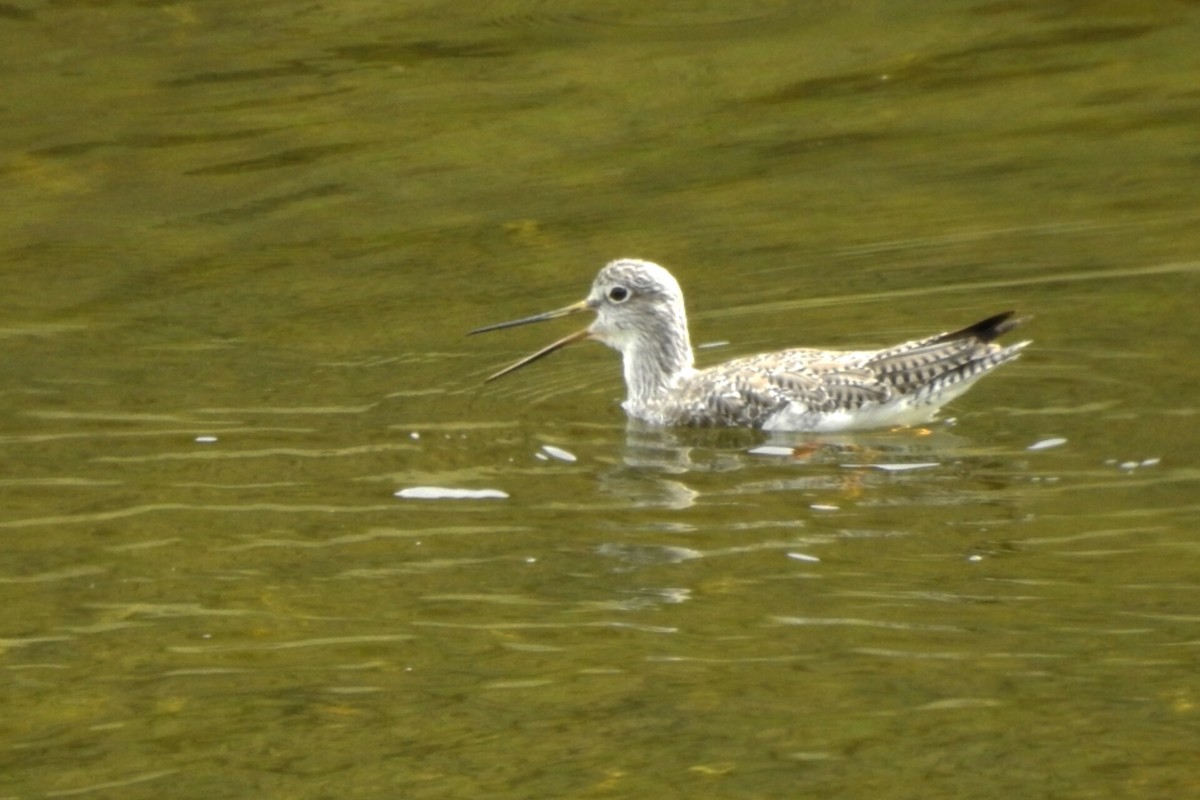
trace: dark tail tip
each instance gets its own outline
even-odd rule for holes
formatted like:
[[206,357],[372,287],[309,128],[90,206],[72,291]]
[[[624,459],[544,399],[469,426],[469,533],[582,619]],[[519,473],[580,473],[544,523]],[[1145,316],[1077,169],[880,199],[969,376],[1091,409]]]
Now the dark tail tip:
[[986,343],[991,342],[1030,319],[1030,316],[1014,317],[1015,311],[1009,310],[992,316],[975,323],[960,330],[945,334],[940,339],[945,340],[951,340],[967,338],[974,338]]

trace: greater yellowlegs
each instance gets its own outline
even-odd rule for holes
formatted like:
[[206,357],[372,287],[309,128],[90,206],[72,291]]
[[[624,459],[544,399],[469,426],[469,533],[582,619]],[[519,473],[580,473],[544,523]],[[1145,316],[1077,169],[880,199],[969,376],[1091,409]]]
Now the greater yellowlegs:
[[601,268],[586,299],[557,310],[475,329],[474,334],[590,311],[598,315],[590,326],[557,341],[488,377],[490,382],[576,341],[595,339],[622,353],[627,396],[622,405],[630,417],[657,425],[745,426],[774,430],[826,432],[918,424],[932,420],[942,405],[964,393],[974,382],[998,366],[1016,358],[1029,341],[1003,346],[992,341],[1020,324],[1008,310],[961,329],[874,350],[789,349],[736,359],[705,369],[695,369],[682,292],[675,278],[663,267],[643,260],[619,259]]

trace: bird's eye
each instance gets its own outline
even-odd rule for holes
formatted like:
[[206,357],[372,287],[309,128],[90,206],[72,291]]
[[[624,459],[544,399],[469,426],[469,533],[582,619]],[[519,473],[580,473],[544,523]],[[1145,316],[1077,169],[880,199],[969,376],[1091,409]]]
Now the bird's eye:
[[607,294],[609,300],[615,303],[622,303],[630,297],[630,291],[626,288],[622,286],[615,286],[609,290],[608,295]]

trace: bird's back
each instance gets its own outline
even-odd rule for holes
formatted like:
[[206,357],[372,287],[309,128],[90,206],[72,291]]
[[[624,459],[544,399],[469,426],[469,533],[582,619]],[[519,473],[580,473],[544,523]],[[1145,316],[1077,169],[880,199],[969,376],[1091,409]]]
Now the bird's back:
[[910,341],[880,350],[836,351],[813,349],[792,349],[736,359],[683,377],[657,409],[658,422],[677,425],[750,426],[774,430],[830,431],[913,424],[930,421],[941,406],[965,392],[975,381],[998,366],[1017,357],[1028,341],[1004,347],[992,341],[1021,322],[1006,311],[960,330]]

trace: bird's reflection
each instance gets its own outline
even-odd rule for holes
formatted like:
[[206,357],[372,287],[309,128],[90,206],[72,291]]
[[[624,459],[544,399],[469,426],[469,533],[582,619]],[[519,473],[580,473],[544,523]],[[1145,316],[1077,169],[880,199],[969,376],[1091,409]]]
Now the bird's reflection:
[[[925,473],[973,454],[969,443],[946,425],[928,429],[904,429],[866,434],[848,434],[764,433],[743,429],[669,429],[633,423],[628,426],[618,465],[600,476],[604,490],[620,497],[631,506],[682,509],[695,505],[702,497],[780,491],[818,491],[857,495],[872,479],[869,475],[889,473],[893,482],[902,473]],[[714,482],[705,478],[707,474],[747,470],[747,480]],[[772,468],[769,478],[759,468]],[[789,468],[783,475],[778,472],[780,465]]]

